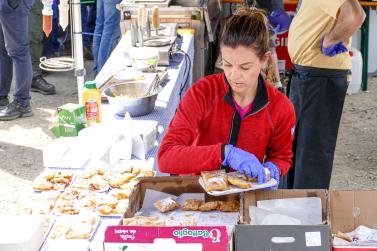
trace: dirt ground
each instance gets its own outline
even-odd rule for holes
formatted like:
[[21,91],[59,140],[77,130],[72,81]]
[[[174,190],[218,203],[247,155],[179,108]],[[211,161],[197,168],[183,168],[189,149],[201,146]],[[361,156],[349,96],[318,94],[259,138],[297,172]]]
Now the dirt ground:
[[[43,171],[42,154],[43,147],[54,139],[48,128],[49,120],[57,107],[69,102],[77,102],[77,89],[75,79],[72,72],[51,74],[46,77],[51,83],[56,83],[57,95],[47,96],[32,92],[32,104],[34,116],[7,122],[0,122],[0,214],[11,214],[14,210],[19,199],[31,192],[32,180]],[[331,185],[331,189],[377,189],[377,78],[369,79],[369,91],[361,92],[347,97],[339,133]],[[91,68],[91,62],[86,62],[86,70]],[[86,79],[91,79],[91,73],[89,69]]]

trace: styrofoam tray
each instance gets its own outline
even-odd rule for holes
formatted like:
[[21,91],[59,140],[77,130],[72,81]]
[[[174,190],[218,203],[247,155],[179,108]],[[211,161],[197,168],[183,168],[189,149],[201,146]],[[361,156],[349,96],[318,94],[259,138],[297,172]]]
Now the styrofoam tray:
[[[220,196],[229,194],[240,193],[248,191],[271,187],[277,185],[277,181],[274,179],[270,179],[268,182],[264,183],[259,185],[259,184],[255,182],[251,182],[252,186],[251,188],[246,189],[242,189],[238,187],[230,185],[230,189],[225,191],[212,191],[208,192],[206,191],[209,195],[216,196]],[[199,178],[199,183],[203,188],[205,191],[205,186],[202,177]]]

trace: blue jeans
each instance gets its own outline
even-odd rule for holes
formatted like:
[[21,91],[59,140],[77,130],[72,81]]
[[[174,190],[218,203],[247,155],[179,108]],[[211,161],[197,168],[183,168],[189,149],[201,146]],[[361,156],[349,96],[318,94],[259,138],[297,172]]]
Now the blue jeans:
[[97,11],[96,24],[93,41],[93,49],[94,64],[93,68],[94,76],[96,76],[103,66],[109,57],[112,51],[115,47],[120,37],[120,12],[116,8],[116,4],[120,3],[120,0],[97,0]]
[[[91,3],[89,4],[81,4],[81,8],[82,26],[82,31],[85,32],[90,33],[94,33],[96,18],[96,5],[95,3]],[[92,43],[92,36],[87,34],[83,34],[83,46],[88,48],[91,47]]]
[[8,96],[10,89],[13,76],[13,64],[15,67],[15,80],[16,84],[15,88],[14,99],[23,106],[28,106],[30,103],[30,89],[33,76],[31,58],[29,49],[28,28],[28,16],[34,0],[16,1],[18,0],[8,0],[6,1],[0,1],[0,96]]

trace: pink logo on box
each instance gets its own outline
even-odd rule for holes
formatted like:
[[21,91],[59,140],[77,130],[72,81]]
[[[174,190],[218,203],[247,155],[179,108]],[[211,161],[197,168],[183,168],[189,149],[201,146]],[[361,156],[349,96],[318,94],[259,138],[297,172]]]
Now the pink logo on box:
[[212,239],[212,241],[213,243],[220,242],[221,232],[220,230],[216,229],[212,229],[210,232],[210,236]]
[[177,229],[173,231],[173,236],[180,238],[180,239],[185,237],[200,238],[211,238],[213,243],[215,243],[220,242],[221,232],[221,231],[217,229],[213,229],[209,231],[204,229],[190,229],[184,228],[182,229]]

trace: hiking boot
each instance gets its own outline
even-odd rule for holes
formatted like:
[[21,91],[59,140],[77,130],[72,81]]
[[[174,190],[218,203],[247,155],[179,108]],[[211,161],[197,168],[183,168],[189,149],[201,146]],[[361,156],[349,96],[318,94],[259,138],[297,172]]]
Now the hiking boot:
[[14,100],[5,107],[4,109],[0,110],[0,121],[4,121],[13,120],[22,117],[28,117],[33,115],[32,111],[31,110],[31,106],[29,105],[25,107],[23,106],[18,102]]
[[5,97],[1,96],[0,99],[0,110],[4,109],[9,103],[9,100],[7,96]]
[[55,88],[55,86],[47,82],[42,76],[38,75],[39,76],[33,77],[33,78],[31,86],[31,91],[36,92],[38,92],[45,95],[51,95],[56,93]]

